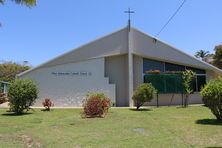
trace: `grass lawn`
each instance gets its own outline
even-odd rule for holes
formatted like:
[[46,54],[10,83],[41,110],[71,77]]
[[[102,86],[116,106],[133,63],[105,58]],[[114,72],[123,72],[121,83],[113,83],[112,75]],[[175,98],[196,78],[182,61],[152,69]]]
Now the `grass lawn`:
[[36,109],[28,114],[20,116],[7,115],[6,109],[0,109],[0,147],[17,147],[15,148],[24,147],[62,147],[66,148],[71,147],[205,147],[222,146],[222,124],[217,123],[210,111],[206,108],[201,106],[194,106],[189,108],[171,107],[152,108],[149,110],[137,111],[124,108],[114,108],[110,110],[108,115],[104,118],[98,118],[82,119],[80,113],[82,109],[54,109],[50,112],[44,112],[39,109]]

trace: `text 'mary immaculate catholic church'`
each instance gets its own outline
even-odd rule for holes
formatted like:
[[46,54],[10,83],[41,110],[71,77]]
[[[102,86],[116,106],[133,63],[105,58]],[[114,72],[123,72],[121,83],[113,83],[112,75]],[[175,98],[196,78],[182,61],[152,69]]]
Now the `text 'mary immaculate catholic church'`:
[[[128,26],[89,43],[68,52],[49,61],[34,68],[19,74],[18,77],[24,79],[32,79],[38,84],[39,90],[39,98],[35,105],[40,106],[43,99],[48,98],[52,99],[56,106],[66,107],[71,106],[81,106],[88,92],[103,92],[118,106],[133,106],[132,96],[134,91],[140,84],[144,83],[144,76],[146,71],[153,70],[158,70],[162,72],[171,71],[183,71],[187,69],[193,70],[196,74],[194,83],[195,87],[194,92],[190,97],[190,103],[202,103],[199,93],[200,87],[207,81],[222,74],[222,70],[195,58],[179,50],[136,29]],[[158,99],[159,105],[168,105],[170,101],[172,104],[181,104],[181,94],[177,93],[160,93]],[[148,105],[156,105],[157,100],[156,96]],[[174,83],[169,81],[168,81],[168,83]],[[161,84],[163,82],[157,82]]]

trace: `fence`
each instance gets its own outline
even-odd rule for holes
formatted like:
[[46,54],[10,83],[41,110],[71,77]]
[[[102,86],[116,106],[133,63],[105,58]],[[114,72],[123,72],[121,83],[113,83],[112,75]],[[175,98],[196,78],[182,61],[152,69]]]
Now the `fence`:
[[181,93],[181,95],[184,91],[183,86],[182,74],[145,74],[144,77],[144,83],[151,83],[157,90],[159,94],[164,93]]

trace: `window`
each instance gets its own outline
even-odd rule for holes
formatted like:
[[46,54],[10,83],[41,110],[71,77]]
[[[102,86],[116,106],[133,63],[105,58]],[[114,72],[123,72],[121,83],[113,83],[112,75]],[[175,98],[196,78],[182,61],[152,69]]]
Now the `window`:
[[143,62],[143,70],[144,74],[146,71],[155,70],[161,70],[159,71],[164,72],[164,62],[157,61],[148,59],[146,59],[144,57]]
[[194,92],[200,92],[201,88],[206,84],[206,76],[204,75],[196,75],[192,82],[192,87]]
[[197,75],[197,91],[199,92],[200,91],[203,86],[204,88],[204,86],[206,83],[206,76],[203,75],[199,76],[201,75]]
[[191,70],[197,74],[206,74],[206,71],[201,69],[194,68],[190,67],[186,67],[187,70]]
[[[161,72],[172,71],[180,71],[191,70],[196,73],[196,75],[192,82],[192,85],[194,92],[199,92],[201,89],[206,83],[206,71],[201,69],[190,67],[188,67],[181,65],[174,64],[160,61],[152,60],[144,58],[143,61],[143,72],[145,73],[146,71],[153,70],[160,70]],[[171,85],[170,82],[174,82],[169,78],[168,83],[166,84]],[[161,81],[159,79],[157,83],[159,83],[160,85]],[[169,85],[166,89],[170,89]],[[170,91],[172,90],[168,90],[168,92]]]
[[193,89],[195,92],[199,92],[201,89],[206,83],[206,71],[204,70],[191,67],[186,67],[187,70],[191,70],[196,73],[196,76],[193,81]]
[[192,86],[191,86],[194,92],[197,92],[197,81],[195,80],[197,80],[195,76],[192,81]]
[[165,63],[165,71],[185,71],[185,66],[178,65],[169,63]]

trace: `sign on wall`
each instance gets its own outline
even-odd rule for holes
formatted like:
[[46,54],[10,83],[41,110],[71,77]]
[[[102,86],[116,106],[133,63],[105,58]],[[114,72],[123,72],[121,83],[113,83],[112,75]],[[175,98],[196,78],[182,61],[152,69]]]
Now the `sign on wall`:
[[57,76],[90,76],[93,74],[90,72],[53,72],[50,74]]

